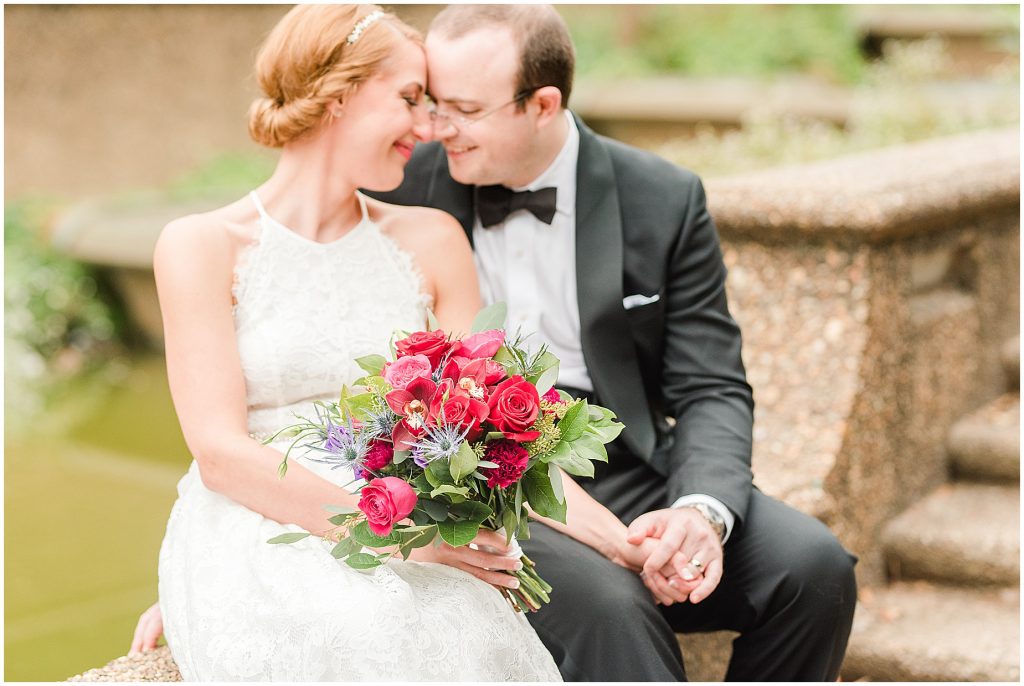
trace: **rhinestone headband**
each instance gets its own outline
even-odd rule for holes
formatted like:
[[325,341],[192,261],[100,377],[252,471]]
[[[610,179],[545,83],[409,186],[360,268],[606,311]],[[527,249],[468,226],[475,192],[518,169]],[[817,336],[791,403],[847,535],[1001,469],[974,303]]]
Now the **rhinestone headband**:
[[350,45],[354,44],[365,30],[377,20],[384,16],[384,11],[376,10],[366,16],[357,23],[347,38],[346,42]]

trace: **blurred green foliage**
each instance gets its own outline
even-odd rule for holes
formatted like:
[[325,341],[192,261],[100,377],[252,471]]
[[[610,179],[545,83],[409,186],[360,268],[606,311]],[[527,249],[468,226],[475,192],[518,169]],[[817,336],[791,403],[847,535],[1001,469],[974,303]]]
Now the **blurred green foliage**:
[[120,350],[119,338],[124,329],[124,320],[112,296],[91,269],[56,252],[45,241],[45,224],[61,204],[52,198],[29,198],[6,203],[4,217],[5,279],[5,413],[10,426],[40,410],[50,393],[63,381],[85,371],[96,369],[103,359]]
[[867,63],[858,51],[859,35],[848,5],[622,5],[602,7],[565,5],[558,8],[568,22],[577,49],[579,76],[605,78],[679,72],[688,76],[735,76],[764,77],[784,72],[799,72],[841,83],[855,83],[863,77]]
[[868,66],[862,82],[851,90],[851,112],[844,128],[821,120],[797,118],[766,105],[749,112],[739,130],[719,131],[709,127],[698,128],[695,135],[672,140],[655,146],[655,152],[702,175],[724,175],[829,158],[865,150],[995,127],[1020,125],[1019,62],[1015,68],[992,73],[984,83],[961,84],[958,90],[935,88],[949,68],[949,53],[942,39],[932,39],[908,42],[889,41],[884,45],[883,59]]

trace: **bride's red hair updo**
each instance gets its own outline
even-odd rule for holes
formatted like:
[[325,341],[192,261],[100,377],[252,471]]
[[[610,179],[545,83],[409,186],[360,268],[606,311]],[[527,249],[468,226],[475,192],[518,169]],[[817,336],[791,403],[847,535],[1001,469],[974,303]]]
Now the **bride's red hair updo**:
[[375,5],[298,5],[286,14],[273,29],[259,51],[255,66],[256,79],[264,95],[253,102],[249,111],[249,132],[254,141],[269,147],[280,147],[317,127],[327,116],[327,106],[333,100],[346,98],[361,83],[378,73],[396,45],[403,40],[410,40],[422,46],[422,35],[389,12],[363,26],[354,43],[347,40],[363,19],[381,9]]

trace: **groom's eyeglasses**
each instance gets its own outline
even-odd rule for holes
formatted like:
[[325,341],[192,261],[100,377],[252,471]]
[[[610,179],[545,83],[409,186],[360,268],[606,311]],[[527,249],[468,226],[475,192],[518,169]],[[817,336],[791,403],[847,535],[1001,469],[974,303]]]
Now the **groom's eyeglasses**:
[[457,113],[450,113],[440,111],[436,102],[428,98],[428,113],[435,126],[444,127],[451,126],[460,131],[488,117],[502,109],[515,103],[520,103],[534,93],[540,87],[532,87],[521,91],[510,101],[477,115],[469,116]]

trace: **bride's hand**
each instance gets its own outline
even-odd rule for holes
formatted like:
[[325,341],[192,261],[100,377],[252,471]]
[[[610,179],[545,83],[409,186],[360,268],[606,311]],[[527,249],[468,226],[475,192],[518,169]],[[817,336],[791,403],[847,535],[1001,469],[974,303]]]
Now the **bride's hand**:
[[136,654],[154,649],[157,642],[163,634],[163,627],[162,614],[158,603],[155,603],[140,616],[134,634],[129,655]]
[[444,564],[460,569],[496,587],[513,589],[518,588],[519,583],[514,576],[496,570],[514,571],[522,568],[519,556],[508,556],[515,549],[507,545],[505,536],[492,531],[482,530],[471,543],[477,546],[489,546],[499,552],[487,552],[464,546],[454,547],[444,542],[436,546],[432,544],[411,551],[409,559],[421,562],[432,562]]

